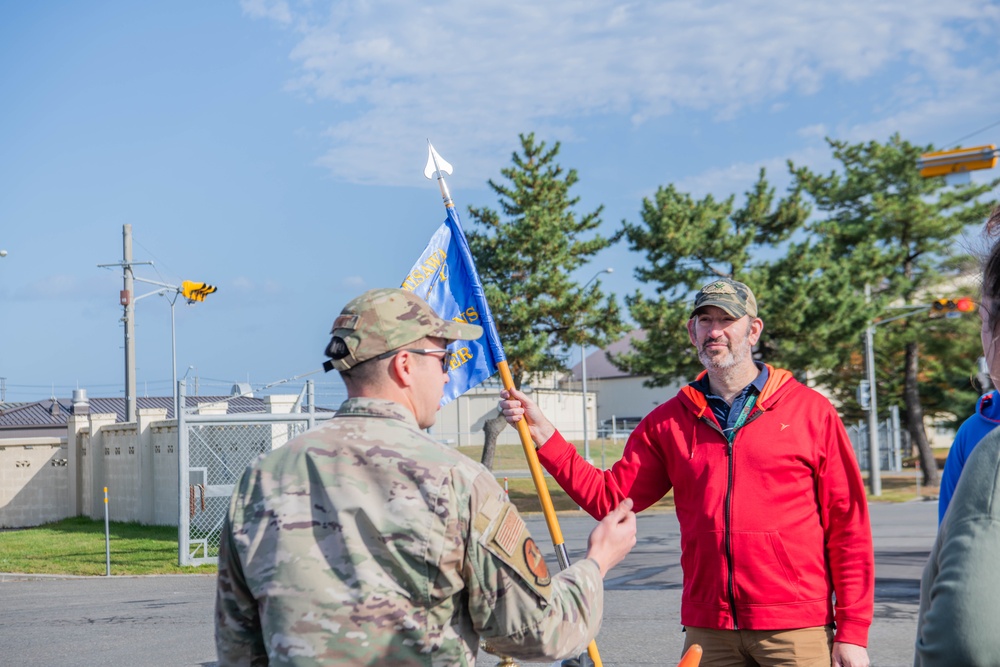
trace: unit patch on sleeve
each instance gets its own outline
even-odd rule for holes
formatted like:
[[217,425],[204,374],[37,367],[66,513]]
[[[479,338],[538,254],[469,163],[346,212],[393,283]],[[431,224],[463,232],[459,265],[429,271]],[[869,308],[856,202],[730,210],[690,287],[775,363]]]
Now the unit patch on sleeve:
[[533,539],[529,537],[525,541],[523,547],[525,561],[530,572],[534,575],[536,584],[540,586],[548,586],[551,582],[547,566],[541,551]]

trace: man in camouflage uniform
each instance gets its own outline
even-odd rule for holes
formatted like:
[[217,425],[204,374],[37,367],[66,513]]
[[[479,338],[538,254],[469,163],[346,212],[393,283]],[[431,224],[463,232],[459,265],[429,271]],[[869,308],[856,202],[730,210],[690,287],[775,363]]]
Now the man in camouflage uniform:
[[333,418],[258,460],[247,469],[234,492],[220,545],[216,614],[216,642],[220,665],[325,665],[337,663],[411,665],[474,665],[481,635],[499,652],[524,659],[555,659],[581,653],[600,629],[604,576],[635,544],[635,518],[628,500],[596,527],[590,538],[588,558],[553,576],[519,514],[487,469],[422,432],[433,424],[447,378],[447,341],[476,339],[483,333],[479,326],[441,320],[421,298],[400,289],[370,290],[347,305],[334,323],[327,365],[340,371],[350,396]]

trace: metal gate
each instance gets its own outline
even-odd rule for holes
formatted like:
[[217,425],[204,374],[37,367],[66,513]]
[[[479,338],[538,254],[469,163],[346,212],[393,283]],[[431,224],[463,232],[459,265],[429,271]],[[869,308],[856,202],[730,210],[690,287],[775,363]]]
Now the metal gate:
[[[215,415],[193,414],[185,410],[178,410],[179,512],[178,528],[178,559],[181,566],[217,563],[219,542],[223,523],[235,485],[247,466],[261,454],[280,446],[314,425],[317,419],[330,418],[334,413],[315,414],[313,385],[311,381],[307,383],[308,412],[291,414],[247,413]],[[178,385],[178,405],[185,405],[186,400],[183,380]]]
[[[878,429],[879,468],[881,471],[902,472],[902,461],[901,430],[898,406],[892,405],[890,409],[890,418],[879,422]],[[868,425],[866,421],[859,421],[856,426],[847,426],[846,430],[851,441],[859,467],[861,471],[868,471],[870,467]]]

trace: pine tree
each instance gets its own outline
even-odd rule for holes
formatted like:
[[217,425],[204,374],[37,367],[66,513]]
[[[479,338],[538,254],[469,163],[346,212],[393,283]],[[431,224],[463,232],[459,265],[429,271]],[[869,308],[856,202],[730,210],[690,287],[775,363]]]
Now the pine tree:
[[[841,163],[840,171],[824,176],[790,165],[798,187],[812,196],[825,218],[812,227],[823,240],[834,257],[855,276],[857,291],[869,283],[881,306],[906,306],[930,301],[943,281],[956,275],[954,268],[962,263],[962,249],[956,242],[960,233],[971,225],[982,223],[993,204],[979,199],[1000,182],[951,188],[940,178],[927,179],[920,177],[916,162],[921,154],[933,148],[916,146],[895,135],[885,143],[871,142],[859,144],[828,140],[835,158]],[[959,375],[967,375],[973,368],[975,338],[967,344],[931,345],[929,341],[949,336],[949,321],[931,322],[916,316],[898,320],[877,331],[877,389],[881,395],[887,393],[905,406],[907,432],[919,452],[925,484],[937,485],[937,468],[924,429],[924,402],[935,392],[949,393],[943,389]],[[842,354],[840,366],[842,376],[853,376],[850,360]],[[930,364],[925,352],[932,349],[939,355]],[[949,402],[938,397],[939,407]],[[925,369],[921,371],[920,360],[925,358]],[[892,380],[902,377],[902,386]]]
[[[642,224],[624,223],[624,230],[632,250],[646,254],[646,265],[636,268],[636,278],[652,286],[656,296],[650,297],[638,291],[626,299],[633,318],[644,331],[656,334],[634,341],[632,351],[615,357],[616,365],[634,374],[648,376],[650,386],[664,386],[682,378],[690,378],[703,369],[688,339],[686,324],[691,315],[691,300],[695,291],[715,277],[729,277],[746,282],[754,291],[765,327],[757,357],[771,362],[792,351],[800,339],[814,346],[814,340],[798,336],[798,326],[808,310],[809,290],[813,284],[799,279],[822,271],[822,255],[805,243],[796,244],[797,251],[776,268],[768,263],[789,245],[791,236],[803,226],[810,212],[798,190],[791,190],[787,196],[778,200],[762,169],[740,209],[734,209],[734,196],[720,201],[709,195],[697,201],[672,185],[659,188],[653,199],[644,199],[641,211]],[[811,357],[805,349],[798,350],[802,359]]]
[[[557,142],[550,148],[532,134],[520,135],[521,150],[512,155],[513,166],[500,170],[507,183],[487,182],[499,200],[500,213],[486,207],[469,207],[470,217],[479,227],[468,232],[468,239],[508,360],[515,386],[519,388],[527,377],[566,369],[570,349],[580,344],[604,346],[626,331],[619,305],[613,296],[604,296],[597,280],[584,290],[570,276],[589,263],[595,255],[619,240],[620,233],[608,238],[598,233],[603,206],[581,216],[574,211],[580,200],[568,193],[579,180],[576,170],[565,171],[556,161],[561,145]],[[487,422],[482,462],[491,468],[497,437],[505,422],[502,414]]]

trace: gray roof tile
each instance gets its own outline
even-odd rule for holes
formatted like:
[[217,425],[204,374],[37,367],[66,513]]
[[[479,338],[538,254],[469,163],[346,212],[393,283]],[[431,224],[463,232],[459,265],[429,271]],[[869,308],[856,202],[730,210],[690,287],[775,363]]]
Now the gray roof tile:
[[[15,404],[0,411],[0,427],[64,425],[72,413],[72,399],[60,398],[26,403]],[[215,403],[223,401],[228,403],[227,414],[242,413],[262,413],[267,411],[264,401],[258,398],[226,396],[187,396],[186,405],[189,409],[203,403]],[[89,398],[90,414],[116,413],[116,422],[124,422],[126,408],[124,396],[114,398]],[[167,419],[173,419],[173,397],[140,397],[136,399],[137,409],[167,409]]]

